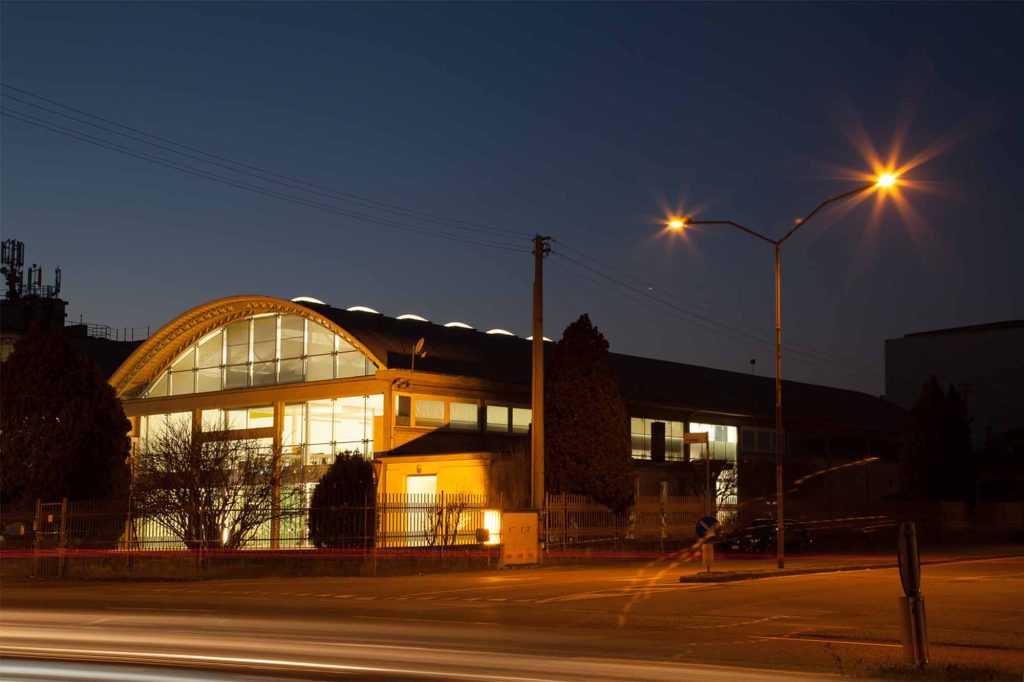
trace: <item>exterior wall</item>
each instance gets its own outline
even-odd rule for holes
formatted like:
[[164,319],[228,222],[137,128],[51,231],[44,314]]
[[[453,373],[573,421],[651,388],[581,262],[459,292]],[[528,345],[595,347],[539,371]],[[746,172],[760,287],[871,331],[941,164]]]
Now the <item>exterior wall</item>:
[[412,457],[404,456],[391,457],[385,456],[379,458],[383,463],[380,477],[379,490],[387,495],[408,493],[407,482],[409,476],[432,475],[437,476],[436,493],[484,495],[488,492],[488,474],[491,457],[489,453],[461,453],[448,455],[432,455]]
[[952,382],[965,396],[972,425],[972,439],[976,447],[983,445],[988,437],[1024,427],[1024,392],[1020,388],[1024,383],[1024,321],[980,327],[910,335],[885,341],[886,398],[906,409],[911,409],[924,385],[933,374],[944,389]]

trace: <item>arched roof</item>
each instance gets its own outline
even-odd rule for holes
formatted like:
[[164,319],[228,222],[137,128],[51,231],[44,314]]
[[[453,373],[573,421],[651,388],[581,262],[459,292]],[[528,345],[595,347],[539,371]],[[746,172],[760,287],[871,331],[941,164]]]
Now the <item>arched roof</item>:
[[358,338],[341,327],[333,320],[307,305],[270,296],[244,295],[217,299],[196,307],[171,320],[137,348],[110,377],[110,383],[120,397],[148,384],[182,352],[208,334],[237,320],[268,313],[281,313],[301,316],[338,334],[364,353],[379,367],[385,367],[385,363]]

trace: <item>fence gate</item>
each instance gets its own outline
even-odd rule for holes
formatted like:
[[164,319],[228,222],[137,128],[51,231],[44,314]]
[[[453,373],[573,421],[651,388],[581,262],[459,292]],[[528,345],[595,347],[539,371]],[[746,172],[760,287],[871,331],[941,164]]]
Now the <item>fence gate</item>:
[[43,503],[37,499],[34,523],[33,577],[62,577],[64,564],[64,551],[66,546],[67,512],[67,498],[55,503]]

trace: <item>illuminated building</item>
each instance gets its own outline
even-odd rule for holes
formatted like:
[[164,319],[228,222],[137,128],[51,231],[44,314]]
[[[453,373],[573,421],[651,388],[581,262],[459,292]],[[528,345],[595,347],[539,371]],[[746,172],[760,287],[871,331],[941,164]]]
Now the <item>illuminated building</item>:
[[[133,437],[145,439],[169,419],[189,420],[205,429],[223,428],[273,447],[309,472],[305,480],[315,481],[338,452],[349,452],[380,461],[379,490],[389,493],[488,493],[492,463],[516,448],[526,448],[530,422],[530,342],[503,330],[477,331],[462,321],[437,325],[411,313],[392,319],[366,307],[336,308],[306,297],[291,301],[263,296],[240,296],[207,302],[172,320],[136,348],[109,378],[133,424]],[[700,466],[698,446],[682,444],[684,432],[708,431],[713,462],[725,471],[720,480],[739,480],[722,502],[750,502],[750,516],[767,511],[757,500],[771,495],[774,456],[772,382],[768,378],[652,359],[611,354],[631,416],[631,439],[642,494],[693,492],[691,467]],[[787,475],[794,479],[845,462],[873,457],[872,466],[848,467],[842,477],[828,477],[825,490],[807,486],[809,504],[819,509],[893,493],[900,409],[864,393],[786,381]],[[422,352],[413,351],[422,338]]]

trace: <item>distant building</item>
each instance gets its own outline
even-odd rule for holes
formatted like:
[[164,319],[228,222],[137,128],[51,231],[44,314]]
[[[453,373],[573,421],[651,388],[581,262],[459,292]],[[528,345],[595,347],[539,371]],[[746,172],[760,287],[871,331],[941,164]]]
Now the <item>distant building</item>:
[[65,325],[67,301],[61,298],[61,269],[56,267],[53,284],[43,284],[42,268],[34,264],[29,267],[26,278],[24,267],[25,243],[10,239],[4,241],[0,250],[0,272],[3,276],[5,286],[0,304],[0,362],[5,362],[13,351],[15,344],[34,327],[44,330],[61,328],[76,349],[90,357],[96,362],[104,376],[110,376],[127,356],[148,334],[148,330],[137,329],[113,329],[107,326],[81,323],[73,325]]
[[885,340],[885,376],[886,398],[905,409],[911,409],[924,385],[933,374],[944,389],[951,383],[965,398],[972,429],[972,441],[976,447],[981,447],[989,440],[1011,432],[1024,429],[1024,319],[912,333],[899,338]]

